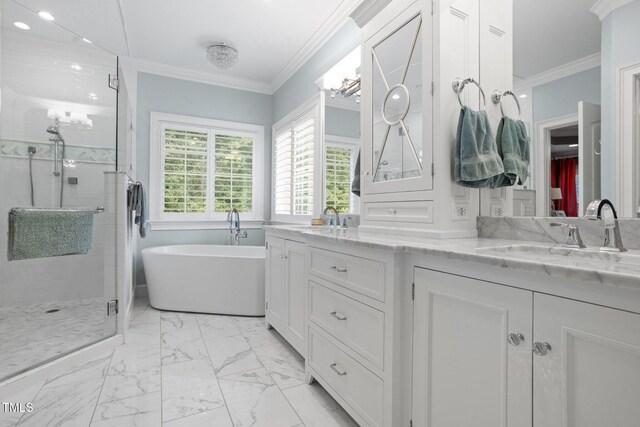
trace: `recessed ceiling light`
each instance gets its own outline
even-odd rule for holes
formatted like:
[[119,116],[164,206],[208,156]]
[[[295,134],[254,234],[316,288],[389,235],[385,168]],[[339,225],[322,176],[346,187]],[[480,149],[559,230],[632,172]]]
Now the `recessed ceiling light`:
[[97,100],[98,98],[96,94],[94,93],[89,93],[89,98],[93,100]]
[[14,26],[15,26],[20,29],[25,30],[29,30],[30,28],[30,26],[25,23],[18,21],[19,22],[14,22]]
[[81,71],[82,69],[82,67],[78,64],[75,63],[71,65],[71,68],[75,71]]
[[526,98],[527,98],[527,94],[522,94],[518,96],[523,99]]
[[579,146],[579,144],[571,144],[570,143],[569,148],[574,148]]
[[400,99],[400,95],[398,94],[394,94],[393,96],[392,94],[392,99],[396,100]]
[[83,41],[90,44],[92,43],[92,41],[86,38],[82,38]]
[[52,21],[55,19],[53,15],[50,13],[46,11],[39,11],[38,14],[41,18],[47,21]]

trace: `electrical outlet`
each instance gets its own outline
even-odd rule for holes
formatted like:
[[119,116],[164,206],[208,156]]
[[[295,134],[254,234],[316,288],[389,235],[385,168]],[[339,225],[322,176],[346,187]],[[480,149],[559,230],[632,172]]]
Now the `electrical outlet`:
[[504,207],[501,205],[492,205],[491,208],[491,216],[496,217],[501,217],[505,215]]
[[456,204],[454,203],[452,206],[452,219],[453,221],[462,220],[468,220],[470,215],[470,208],[468,205]]

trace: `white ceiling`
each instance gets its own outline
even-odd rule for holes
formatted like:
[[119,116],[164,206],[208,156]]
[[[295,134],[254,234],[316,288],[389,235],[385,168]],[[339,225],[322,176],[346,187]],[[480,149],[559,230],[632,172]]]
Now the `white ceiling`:
[[[336,30],[345,22],[346,17],[362,0],[91,0],[14,0],[33,11],[48,10],[56,16],[56,23],[116,54],[197,72],[211,77],[237,81],[240,86],[261,87],[268,92],[276,88]],[[514,75],[518,78],[526,78],[599,52],[600,48],[600,23],[597,17],[589,11],[595,0],[514,0]],[[224,41],[240,50],[240,62],[230,70],[220,71],[206,60],[205,47],[212,41]]]
[[[285,74],[297,65],[302,57],[306,57],[344,23],[348,15],[362,0],[103,0],[14,0],[32,10],[49,10],[56,18],[56,23],[99,44],[115,54],[214,75],[261,83],[273,87],[279,86]],[[221,71],[208,62],[205,50],[209,43],[223,41],[240,51],[239,63],[230,70]]]
[[601,25],[597,16],[589,11],[596,0],[514,0],[514,76],[523,79],[591,55],[600,52]]

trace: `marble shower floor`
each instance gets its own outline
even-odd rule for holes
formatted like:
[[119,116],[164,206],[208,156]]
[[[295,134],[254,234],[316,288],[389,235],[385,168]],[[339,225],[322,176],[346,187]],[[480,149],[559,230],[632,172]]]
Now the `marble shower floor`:
[[11,400],[18,402],[33,402],[34,411],[25,415],[0,413],[0,426],[44,426],[86,427],[90,426],[183,427],[213,426],[218,427],[249,426],[284,427],[313,426],[324,427],[357,425],[317,382],[309,386],[304,381],[304,360],[275,331],[264,329],[264,319],[167,312],[152,309],[146,300],[136,300],[131,320],[128,342],[109,355],[92,361],[22,392]]
[[[20,306],[0,307],[0,379],[14,375],[32,367],[70,352],[76,349],[96,342],[102,339],[104,335],[106,306],[104,298],[87,299],[46,303],[28,306]],[[46,312],[51,310],[59,310],[51,313]],[[116,331],[111,331],[110,336]]]

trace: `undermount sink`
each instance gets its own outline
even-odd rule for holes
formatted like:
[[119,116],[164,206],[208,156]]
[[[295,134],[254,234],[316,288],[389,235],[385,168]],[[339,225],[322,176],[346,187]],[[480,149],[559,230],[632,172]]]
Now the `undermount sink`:
[[497,255],[513,258],[531,259],[536,258],[551,259],[580,262],[602,262],[640,265],[640,254],[625,252],[626,253],[602,251],[596,248],[592,248],[582,249],[558,246],[526,245],[510,245],[506,246],[491,247],[478,249],[478,253]]

